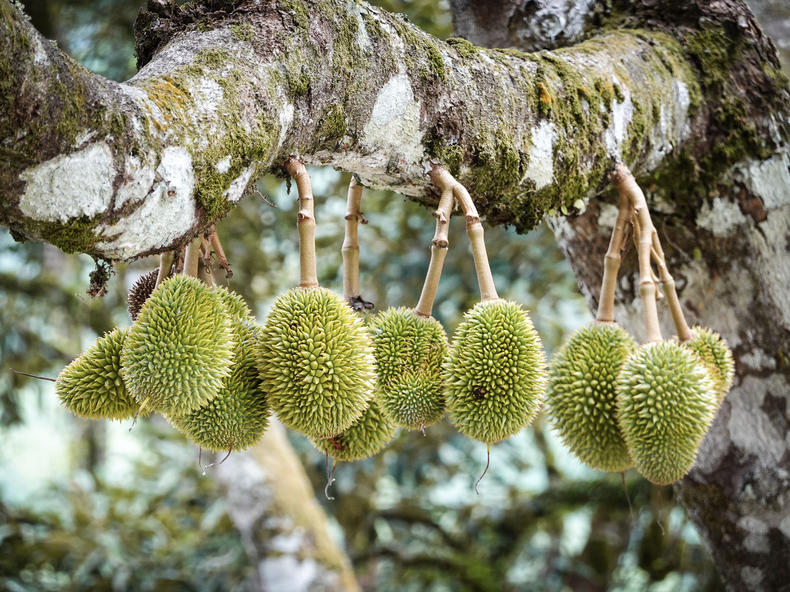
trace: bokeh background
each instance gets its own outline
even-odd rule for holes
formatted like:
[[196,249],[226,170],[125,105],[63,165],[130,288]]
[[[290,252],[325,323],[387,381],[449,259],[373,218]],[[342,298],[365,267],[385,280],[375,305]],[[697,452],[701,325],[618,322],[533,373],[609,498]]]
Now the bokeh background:
[[[90,422],[73,416],[58,405],[52,384],[15,375],[11,368],[53,377],[107,329],[131,324],[125,306],[126,292],[137,277],[157,265],[153,259],[115,265],[107,296],[93,300],[85,293],[95,263],[85,255],[67,255],[48,245],[15,242],[6,229],[0,233],[0,590],[253,590],[255,575],[216,482],[198,468],[196,448],[159,418],[140,422],[130,433],[129,422]],[[541,415],[535,425],[492,449],[491,467],[476,496],[472,485],[486,463],[486,447],[458,435],[445,420],[421,434],[403,431],[377,458],[338,467],[334,502],[324,499],[324,458],[303,436],[288,434],[332,523],[333,533],[349,554],[362,586],[368,590],[712,591],[722,589],[709,557],[668,487],[660,491],[635,474],[607,475],[583,467],[568,454]],[[298,244],[295,226],[296,199],[277,178],[262,178],[256,186],[276,207],[251,194],[217,226],[235,273],[226,285],[243,295],[261,321],[274,298],[297,282]],[[592,318],[548,228],[541,227],[525,236],[503,228],[485,229],[494,276],[501,295],[526,305],[550,355],[571,331]],[[427,266],[434,221],[429,210],[392,193],[365,191],[362,207],[370,223],[360,228],[362,294],[379,308],[416,304]],[[141,3],[118,0],[25,1],[24,5],[39,30],[92,70],[118,81],[134,74],[132,24]],[[317,203],[319,280],[327,287],[341,291],[341,246],[348,175],[329,169],[311,169]],[[451,227],[451,245],[434,312],[450,335],[462,314],[479,299],[473,266],[461,223]],[[385,0],[373,3],[408,16],[412,22],[442,39],[451,35],[452,24],[445,0]],[[780,0],[755,6],[767,17],[785,60],[790,56],[790,7]]]

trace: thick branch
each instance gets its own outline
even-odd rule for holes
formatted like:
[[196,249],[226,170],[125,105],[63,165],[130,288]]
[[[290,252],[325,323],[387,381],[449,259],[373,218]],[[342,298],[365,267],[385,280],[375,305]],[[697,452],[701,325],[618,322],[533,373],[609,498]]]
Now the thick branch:
[[[668,153],[704,140],[689,132],[712,114],[696,108],[708,98],[699,83],[694,52],[665,33],[617,29],[568,49],[530,54],[477,48],[464,41],[438,42],[400,18],[352,0],[187,3],[182,9],[168,3],[167,14],[143,13],[137,34],[151,43],[139,51],[150,60],[127,84],[115,84],[83,70],[37,34],[13,4],[0,0],[0,60],[3,72],[2,151],[0,181],[6,189],[0,220],[20,236],[48,240],[67,250],[87,252],[109,258],[129,258],[178,246],[232,207],[256,175],[279,167],[292,152],[311,163],[332,165],[358,174],[366,185],[389,188],[426,201],[435,202],[427,172],[432,162],[442,163],[469,191],[490,222],[507,222],[528,230],[548,211],[564,208],[604,188],[611,160],[624,160],[635,173],[654,171]],[[770,90],[768,74],[761,82]]]

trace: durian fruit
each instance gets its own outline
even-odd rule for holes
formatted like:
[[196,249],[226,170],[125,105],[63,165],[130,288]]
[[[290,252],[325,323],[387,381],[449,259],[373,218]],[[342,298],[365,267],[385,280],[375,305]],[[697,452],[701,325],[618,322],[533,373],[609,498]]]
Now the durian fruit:
[[692,339],[682,344],[693,351],[698,356],[708,369],[713,380],[719,403],[721,403],[731,388],[734,375],[734,363],[732,354],[726,342],[718,333],[706,328],[697,326],[692,329]]
[[446,407],[446,400],[442,390],[443,386],[441,376],[431,372],[423,372],[406,371],[399,379],[391,381],[386,388],[380,386],[378,394],[378,400],[383,411],[395,424],[410,430],[422,429],[436,423],[443,417]]
[[374,319],[371,332],[379,384],[378,397],[383,409],[395,423],[408,429],[417,429],[429,426],[441,419],[446,406],[442,378],[442,364],[448,348],[447,338],[442,326],[436,319],[418,316],[412,309],[402,307],[387,309]]
[[396,431],[397,427],[381,409],[378,403],[374,398],[362,415],[352,426],[332,438],[322,439],[310,438],[314,445],[321,451],[339,461],[351,462],[364,459],[377,454],[390,442]]
[[130,330],[121,353],[121,371],[128,389],[140,404],[171,417],[186,414],[211,400],[223,386],[223,380],[230,374],[234,344],[229,315],[216,292],[193,277],[178,275],[166,280],[153,292],[142,308],[137,320]]
[[562,441],[579,460],[593,468],[605,471],[623,471],[633,465],[617,421],[616,380],[619,372],[628,355],[638,346],[626,331],[614,323],[593,322],[577,330],[554,356],[550,365],[546,403],[550,418]]
[[361,417],[373,395],[375,384],[375,365],[369,335],[362,322],[341,297],[324,288],[296,288],[278,297],[273,304],[260,337],[257,356],[262,388],[269,396],[272,407],[285,425],[310,437],[322,438],[333,437],[347,429]]
[[128,293],[127,300],[127,309],[132,321],[136,321],[140,310],[147,299],[155,288],[156,281],[159,270],[155,269],[145,274],[144,274],[133,284]]
[[129,330],[116,328],[98,339],[97,342],[62,370],[56,381],[55,390],[62,404],[73,413],[86,418],[97,419],[128,419],[135,415],[140,405],[128,392],[120,373],[120,361],[121,351]]
[[698,448],[714,417],[718,406],[717,395],[708,371],[690,350],[675,342],[661,341],[645,344],[634,351],[627,359],[617,379],[618,421],[636,469],[647,479],[659,485],[670,484],[683,477],[693,466]]
[[233,367],[230,375],[224,381],[224,386],[216,396],[197,409],[189,413],[171,418],[173,425],[201,447],[212,451],[229,450],[243,450],[258,441],[268,426],[270,408],[267,398],[261,388],[256,366],[255,345],[255,334],[260,328],[248,320],[236,318],[232,320],[235,342]]
[[244,319],[251,318],[251,312],[248,306],[242,297],[237,293],[228,289],[223,286],[216,286],[214,289],[227,311],[231,318],[238,319]]
[[527,313],[520,305],[506,300],[484,300],[465,314],[455,333],[444,369],[444,374],[450,419],[461,433],[485,443],[494,443],[515,434],[530,423],[540,410],[547,380],[545,359],[540,340]]

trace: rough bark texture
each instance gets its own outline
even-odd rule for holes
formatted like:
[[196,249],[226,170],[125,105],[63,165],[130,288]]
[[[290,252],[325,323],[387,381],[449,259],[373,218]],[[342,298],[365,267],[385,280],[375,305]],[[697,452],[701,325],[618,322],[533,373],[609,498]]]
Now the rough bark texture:
[[[525,53],[477,48],[464,40],[436,41],[402,19],[352,0],[208,1],[177,6],[152,0],[136,23],[141,71],[126,84],[111,83],[82,69],[36,33],[15,6],[0,0],[3,108],[0,123],[4,161],[0,176],[5,192],[0,217],[17,235],[48,240],[65,249],[111,258],[129,258],[178,246],[236,203],[256,174],[277,168],[294,151],[310,162],[328,164],[358,173],[369,184],[391,188],[421,199],[434,200],[426,172],[431,161],[442,161],[472,192],[480,209],[493,222],[511,223],[526,231],[548,211],[567,211],[606,186],[606,172],[612,160],[623,156],[638,173],[656,171],[668,153],[681,147],[705,154],[711,139],[692,134],[716,117],[735,117],[732,109],[720,114],[706,108],[717,90],[702,81],[698,68],[718,41],[708,76],[722,76],[722,61],[755,31],[724,31],[713,26],[701,29],[645,28],[651,22],[608,13],[597,19],[629,24],[629,28],[609,28],[582,43],[552,52]],[[745,104],[769,110],[777,100],[775,92]],[[753,82],[771,89],[772,63]],[[742,138],[713,138],[726,148]]]
[[[47,240],[63,248],[113,258],[128,258],[174,247],[232,207],[258,173],[276,169],[289,153],[357,173],[367,182],[433,201],[425,171],[432,160],[445,164],[470,190],[487,220],[529,229],[547,212],[580,210],[606,187],[611,163],[621,159],[634,171],[645,188],[691,320],[719,330],[733,345],[739,374],[691,473],[679,487],[680,497],[710,547],[725,580],[732,590],[783,590],[790,580],[790,458],[788,383],[790,376],[790,159],[787,146],[790,111],[786,79],[779,70],[774,51],[741,2],[697,0],[453,2],[458,23],[480,43],[500,45],[507,22],[507,44],[529,49],[546,45],[554,18],[569,29],[548,44],[586,39],[570,47],[534,53],[480,49],[463,40],[435,41],[403,20],[351,0],[204,1],[179,7],[153,0],[137,22],[142,70],[126,84],[111,83],[84,70],[38,35],[9,0],[0,0],[0,183],[4,189],[0,220],[20,236]],[[583,214],[555,220],[556,233],[575,267],[581,288],[595,305],[607,235],[614,217],[612,206],[594,199]],[[617,318],[639,336],[634,264],[625,260]],[[528,25],[539,11],[544,25]]]
[[[670,258],[669,265],[681,290],[681,299],[692,323],[712,327],[730,342],[736,361],[736,381],[702,446],[695,468],[676,488],[684,507],[707,543],[723,579],[730,590],[790,590],[790,378],[790,298],[787,288],[790,277],[790,163],[787,145],[788,103],[784,98],[778,108],[763,110],[756,108],[772,90],[757,82],[767,68],[776,68],[770,43],[762,38],[744,5],[736,2],[689,2],[684,10],[673,12],[677,28],[706,22],[727,31],[741,31],[743,35],[735,50],[711,45],[708,55],[722,66],[714,79],[704,67],[699,83],[717,88],[720,96],[702,108],[720,113],[709,119],[706,127],[694,127],[692,132],[708,150],[699,152],[675,149],[667,158],[676,163],[675,174],[642,175],[640,182],[646,190],[652,213]],[[593,308],[597,305],[603,257],[617,212],[612,199],[592,202],[583,214],[552,220],[556,235],[573,266],[581,288]],[[644,337],[638,297],[638,270],[633,249],[621,271],[616,319],[639,337]],[[720,139],[737,133],[721,115],[740,100],[738,120],[751,137],[727,162],[716,162]],[[664,312],[663,335],[674,335],[669,314]],[[500,37],[496,31],[490,40],[478,35],[477,43],[499,43]],[[474,9],[470,8],[456,22],[474,18]],[[713,42],[715,27],[707,28]],[[485,18],[494,19],[491,8]]]
[[229,515],[241,534],[249,556],[255,562],[261,591],[315,592],[354,592],[359,589],[347,558],[331,537],[326,516],[315,498],[312,487],[297,456],[287,440],[284,427],[276,421],[267,431],[260,442],[247,451],[234,454],[216,468],[216,476],[226,489]]

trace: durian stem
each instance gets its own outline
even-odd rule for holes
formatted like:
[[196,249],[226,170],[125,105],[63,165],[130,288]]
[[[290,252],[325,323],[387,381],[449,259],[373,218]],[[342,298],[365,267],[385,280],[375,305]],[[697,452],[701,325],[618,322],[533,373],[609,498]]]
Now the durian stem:
[[297,225],[299,236],[300,262],[300,288],[313,288],[318,287],[315,247],[315,229],[314,200],[309,176],[303,163],[295,157],[289,157],[285,163],[285,168],[296,183],[299,197],[299,210],[297,216]]
[[196,236],[190,243],[187,248],[184,263],[183,273],[188,276],[198,278],[198,272],[199,262],[202,257],[201,245],[203,240],[201,236]]
[[623,245],[626,234],[626,229],[630,219],[629,202],[628,197],[623,193],[619,194],[618,215],[611,236],[609,246],[604,258],[604,267],[601,291],[599,297],[599,302],[596,319],[599,322],[614,322],[614,303],[618,272],[621,262]]
[[198,278],[207,285],[211,286],[215,285],[211,267],[211,248],[208,241],[204,238],[201,244],[201,256],[198,263]]
[[208,286],[214,286],[214,276],[211,272],[211,251],[204,251],[204,255],[198,262],[198,279]]
[[359,223],[366,224],[367,222],[360,209],[363,187],[357,180],[356,176],[352,175],[347,194],[347,205],[345,217],[345,235],[342,247],[343,269],[343,296],[349,303],[360,295],[359,278],[359,250],[358,227]]
[[155,288],[159,286],[163,281],[169,277],[174,258],[174,254],[172,251],[166,252],[160,254],[160,262],[157,277],[155,284]]
[[16,374],[37,379],[53,382],[57,382],[57,380],[52,378],[32,374],[16,370],[11,367],[11,371]]
[[215,224],[209,228],[209,239],[213,250],[217,258],[218,265],[225,271],[225,277],[228,278],[232,277],[233,273],[232,269],[226,256],[218,235]]
[[428,270],[419,300],[414,310],[415,314],[428,318],[432,316],[432,309],[449,246],[449,224],[454,198],[451,184],[446,183],[447,179],[442,177],[440,171],[445,170],[435,166],[431,173],[432,180],[442,191],[439,203],[433,214],[436,219],[436,229],[431,245],[431,256]]
[[467,234],[469,238],[473,255],[479,288],[482,302],[499,299],[494,283],[486,251],[484,240],[484,231],[475,205],[465,187],[455,180],[447,170],[439,166],[435,166],[431,176],[439,187],[450,185],[457,200],[465,216]]
[[662,288],[667,301],[676,331],[678,337],[681,342],[686,342],[692,340],[692,334],[682,310],[677,293],[674,279],[669,272],[666,262],[665,256],[656,229],[653,227],[651,235],[652,239],[652,248],[651,253],[658,269]]
[[613,181],[620,196],[625,195],[630,202],[634,218],[634,234],[636,239],[640,273],[640,280],[639,289],[643,307],[643,313],[647,342],[662,341],[658,318],[656,300],[657,287],[653,277],[653,271],[651,265],[652,235],[652,224],[644,195],[628,168],[618,163],[613,177]]

